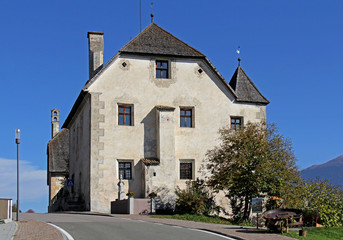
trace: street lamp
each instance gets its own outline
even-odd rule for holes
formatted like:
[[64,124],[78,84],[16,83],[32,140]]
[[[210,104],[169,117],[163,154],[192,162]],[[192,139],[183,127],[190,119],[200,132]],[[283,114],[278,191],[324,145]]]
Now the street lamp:
[[17,145],[17,208],[16,221],[19,221],[19,152],[20,136],[20,129],[16,129],[15,134],[15,141]]

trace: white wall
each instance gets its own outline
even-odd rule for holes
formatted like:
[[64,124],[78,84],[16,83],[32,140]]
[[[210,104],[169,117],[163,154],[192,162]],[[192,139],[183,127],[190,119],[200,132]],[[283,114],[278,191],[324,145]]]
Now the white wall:
[[[207,151],[219,143],[218,129],[230,125],[230,116],[243,116],[245,124],[249,121],[255,122],[265,118],[266,107],[249,104],[235,104],[233,95],[221,81],[213,73],[202,60],[192,60],[174,59],[170,60],[171,70],[171,79],[155,79],[154,74],[155,59],[149,59],[128,57],[115,60],[98,78],[88,89],[92,93],[101,93],[98,98],[105,106],[100,112],[104,119],[99,123],[99,127],[104,130],[103,136],[99,136],[99,141],[105,144],[99,152],[103,162],[96,164],[96,159],[91,159],[91,178],[98,178],[98,185],[92,185],[92,202],[96,201],[96,210],[109,211],[110,201],[114,201],[117,197],[118,168],[117,159],[134,161],[133,181],[124,180],[126,191],[130,189],[136,191],[139,196],[146,195],[142,191],[142,170],[138,160],[145,157],[157,157],[156,111],[154,106],[161,105],[174,107],[173,117],[174,121],[175,153],[174,167],[163,169],[152,180],[153,186],[166,187],[170,191],[174,192],[174,187],[169,176],[174,176],[176,185],[184,186],[185,180],[179,180],[179,159],[186,159],[194,160],[195,168],[194,178],[201,177],[200,166]],[[118,103],[134,104],[134,126],[118,126]],[[180,106],[187,106],[194,107],[195,117],[195,128],[180,128]],[[197,71],[200,66],[204,71],[201,75]],[[123,61],[127,62],[127,68],[122,66]],[[162,165],[154,168],[157,172]]]
[[90,139],[90,101],[87,95],[71,123],[69,134],[70,146],[69,178],[74,178],[74,187],[73,187],[75,202],[79,197],[85,200],[86,207],[89,209],[90,203]]

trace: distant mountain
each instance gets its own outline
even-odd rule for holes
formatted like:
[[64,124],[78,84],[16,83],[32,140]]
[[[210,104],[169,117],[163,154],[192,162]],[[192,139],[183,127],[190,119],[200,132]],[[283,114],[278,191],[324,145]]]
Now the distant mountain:
[[323,164],[318,165],[314,165],[308,168],[304,169],[301,173],[301,174],[304,179],[308,179],[312,178],[314,179],[317,177],[330,180],[330,183],[334,185],[343,185],[343,155],[340,156]]

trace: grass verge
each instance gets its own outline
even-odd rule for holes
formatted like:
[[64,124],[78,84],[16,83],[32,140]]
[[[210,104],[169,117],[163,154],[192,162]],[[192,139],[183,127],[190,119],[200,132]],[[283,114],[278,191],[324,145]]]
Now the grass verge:
[[[305,231],[307,231],[307,237],[305,238],[299,235],[299,231],[294,231],[290,230],[289,233],[284,233],[285,236],[291,237],[296,239],[313,240],[343,240],[343,227],[319,228],[312,227],[310,228],[304,228]],[[182,220],[200,222],[218,224],[234,225],[247,226],[254,226],[250,222],[238,223],[219,217],[201,216],[189,214],[176,214],[174,215],[153,215],[152,218],[162,218]],[[269,232],[266,230],[261,228],[260,232]]]
[[173,215],[154,215],[151,217],[156,218],[164,218],[182,220],[191,221],[208,223],[219,224],[235,225],[246,226],[251,226],[253,225],[249,222],[248,222],[239,223],[231,221],[230,220],[219,217],[204,216],[200,216],[191,214],[177,214]]
[[294,238],[299,239],[318,240],[343,240],[343,227],[320,228],[311,227],[309,228],[304,228],[305,231],[307,231],[307,236],[306,238],[299,236],[299,232],[297,231],[291,231],[288,233],[283,234],[285,235]]

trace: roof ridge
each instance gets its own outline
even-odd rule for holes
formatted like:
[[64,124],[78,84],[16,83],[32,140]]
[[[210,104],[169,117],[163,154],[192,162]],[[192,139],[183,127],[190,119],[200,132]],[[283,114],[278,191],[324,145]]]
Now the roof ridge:
[[240,81],[238,80],[240,76],[240,69],[242,69],[243,70],[240,65],[239,65],[236,70],[237,71],[236,80],[236,91],[240,85]]
[[178,41],[190,48],[195,52],[198,54],[205,56],[206,55],[202,53],[198,50],[189,45],[175,36],[158,25],[154,23],[151,23],[151,25],[156,25],[156,27],[157,27],[163,31],[171,36]]
[[51,145],[49,144],[55,141],[53,140],[56,140],[59,136],[60,134],[61,136],[61,133],[66,131],[70,129],[64,128],[62,128],[53,138],[49,140],[48,145]]
[[205,55],[198,50],[192,47],[175,36],[155,23],[151,23],[140,33],[131,40],[124,46],[118,51],[121,53],[150,54],[157,54],[174,56],[193,57],[205,57]]
[[126,44],[118,51],[120,52],[133,41],[140,35],[144,33],[146,31],[151,28],[154,23],[150,23],[147,27],[143,29],[144,30],[139,33]]
[[235,98],[238,98],[238,96],[235,91],[225,79],[217,69],[207,57],[205,55],[205,60],[209,65],[210,69],[212,69],[222,81],[227,88],[228,86],[229,91],[232,93]]

